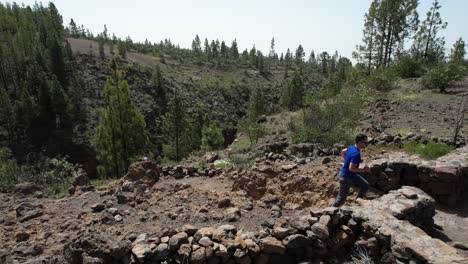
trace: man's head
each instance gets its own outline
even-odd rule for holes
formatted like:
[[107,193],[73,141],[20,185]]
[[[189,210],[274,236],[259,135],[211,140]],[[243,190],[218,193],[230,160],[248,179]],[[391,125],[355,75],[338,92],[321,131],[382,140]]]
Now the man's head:
[[355,142],[358,149],[360,150],[366,147],[367,143],[367,136],[363,134],[358,134],[355,139]]

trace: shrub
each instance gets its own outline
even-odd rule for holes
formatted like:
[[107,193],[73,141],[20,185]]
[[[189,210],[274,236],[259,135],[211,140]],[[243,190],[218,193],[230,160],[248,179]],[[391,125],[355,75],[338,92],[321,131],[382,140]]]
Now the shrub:
[[254,164],[254,158],[248,153],[244,154],[238,153],[240,154],[235,154],[231,155],[229,159],[230,163],[234,164],[236,168],[243,170],[247,169],[249,167]]
[[202,142],[201,146],[202,150],[207,151],[217,150],[222,148],[224,141],[224,139],[220,130],[216,125],[216,124],[213,123],[208,126],[205,126],[202,130]]
[[292,140],[296,143],[303,142],[321,143],[328,146],[339,142],[348,143],[352,141],[352,131],[356,126],[360,117],[360,110],[362,102],[368,95],[367,90],[361,87],[356,88],[342,89],[340,93],[334,96],[330,94],[330,91],[323,91],[314,96],[307,97],[308,106],[303,110],[299,126],[289,129],[297,132]]
[[18,183],[17,179],[19,178],[22,173],[21,167],[17,165],[16,161],[12,158],[10,150],[3,147],[0,151],[0,188],[6,189],[10,189]]
[[43,189],[45,194],[51,196],[62,196],[66,191],[69,186],[69,179],[80,169],[77,165],[70,163],[63,158],[46,159],[34,165],[27,164],[23,165],[18,165],[15,159],[11,155],[8,150],[2,149],[0,152],[0,188],[9,189],[13,188],[17,183],[26,182],[31,182],[41,186]]
[[415,78],[420,77],[423,75],[424,71],[422,64],[415,59],[410,56],[401,56],[403,57],[399,58],[398,62],[394,67],[395,73],[401,78]]
[[424,87],[431,89],[436,89],[442,93],[450,86],[455,82],[462,79],[465,74],[465,70],[464,67],[453,63],[449,64],[444,64],[438,65],[434,67],[425,75],[422,80]]
[[398,77],[395,72],[391,69],[380,68],[371,73],[371,75],[364,81],[364,85],[369,88],[374,90],[381,91],[388,91],[396,87],[396,82],[398,78]]
[[240,128],[242,132],[244,132],[248,137],[251,145],[257,144],[259,139],[265,135],[266,134],[266,130],[262,124],[257,123],[257,121],[250,118],[245,118],[247,119],[242,120],[240,124]]
[[443,143],[430,142],[427,144],[422,144],[415,142],[410,142],[405,144],[404,145],[404,150],[409,153],[418,155],[425,159],[435,159],[439,157],[443,156],[452,151],[456,148]]

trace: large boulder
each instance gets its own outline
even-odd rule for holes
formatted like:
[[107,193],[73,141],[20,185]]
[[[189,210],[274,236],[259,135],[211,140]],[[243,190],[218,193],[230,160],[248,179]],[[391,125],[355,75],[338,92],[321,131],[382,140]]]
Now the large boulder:
[[34,194],[37,192],[43,191],[39,185],[29,182],[25,182],[15,185],[15,187],[14,194],[25,195],[29,195]]
[[153,186],[158,180],[159,182],[160,172],[161,172],[160,168],[155,161],[145,157],[144,157],[132,163],[129,167],[128,171],[124,178],[124,182],[125,181],[135,182],[144,184],[148,187]]

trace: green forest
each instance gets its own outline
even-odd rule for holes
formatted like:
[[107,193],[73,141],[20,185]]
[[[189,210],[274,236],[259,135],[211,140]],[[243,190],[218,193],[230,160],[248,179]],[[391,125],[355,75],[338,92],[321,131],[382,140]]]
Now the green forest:
[[[250,145],[254,146],[269,130],[259,121],[264,116],[287,111],[299,112],[300,119],[290,128],[294,133],[291,142],[309,142],[330,145],[349,142],[361,117],[359,113],[362,104],[374,97],[392,90],[401,79],[421,78],[424,87],[437,93],[445,93],[448,87],[467,74],[466,43],[460,38],[447,51],[445,41],[441,34],[447,25],[440,13],[442,1],[434,0],[427,13],[417,14],[418,0],[373,0],[363,19],[362,42],[357,46],[352,58],[347,58],[334,51],[314,51],[306,55],[302,46],[281,51],[276,50],[275,39],[271,39],[270,50],[264,53],[254,47],[240,51],[236,40],[211,40],[195,35],[190,49],[180,47],[169,40],[134,42],[130,36],[120,37],[109,32],[105,24],[101,33],[91,32],[75,20],[65,22],[54,4],[26,6],[15,3],[0,4],[0,188],[10,188],[19,182],[28,181],[51,187],[50,194],[59,194],[73,173],[83,168],[92,178],[116,178],[124,175],[131,161],[141,156],[147,156],[168,164],[210,151],[222,150],[232,143],[237,133],[242,132],[248,135]],[[75,51],[71,43],[78,40],[87,40],[93,43],[86,52]],[[136,54],[143,54],[154,59],[151,65],[132,62],[130,58]]]

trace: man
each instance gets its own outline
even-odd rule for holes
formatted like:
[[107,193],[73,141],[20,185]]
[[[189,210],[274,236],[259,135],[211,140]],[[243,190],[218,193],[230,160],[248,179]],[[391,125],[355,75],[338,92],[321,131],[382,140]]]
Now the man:
[[365,167],[361,170],[358,165],[362,162],[361,155],[360,151],[366,147],[367,141],[367,136],[363,134],[358,134],[355,139],[355,144],[343,150],[342,155],[344,159],[344,163],[342,168],[339,174],[339,181],[340,185],[338,194],[335,201],[333,205],[334,207],[338,207],[342,205],[346,199],[351,185],[357,185],[360,189],[358,196],[358,198],[364,198],[368,190],[369,186],[368,182],[362,177],[357,173],[366,173],[370,171],[369,167]]

